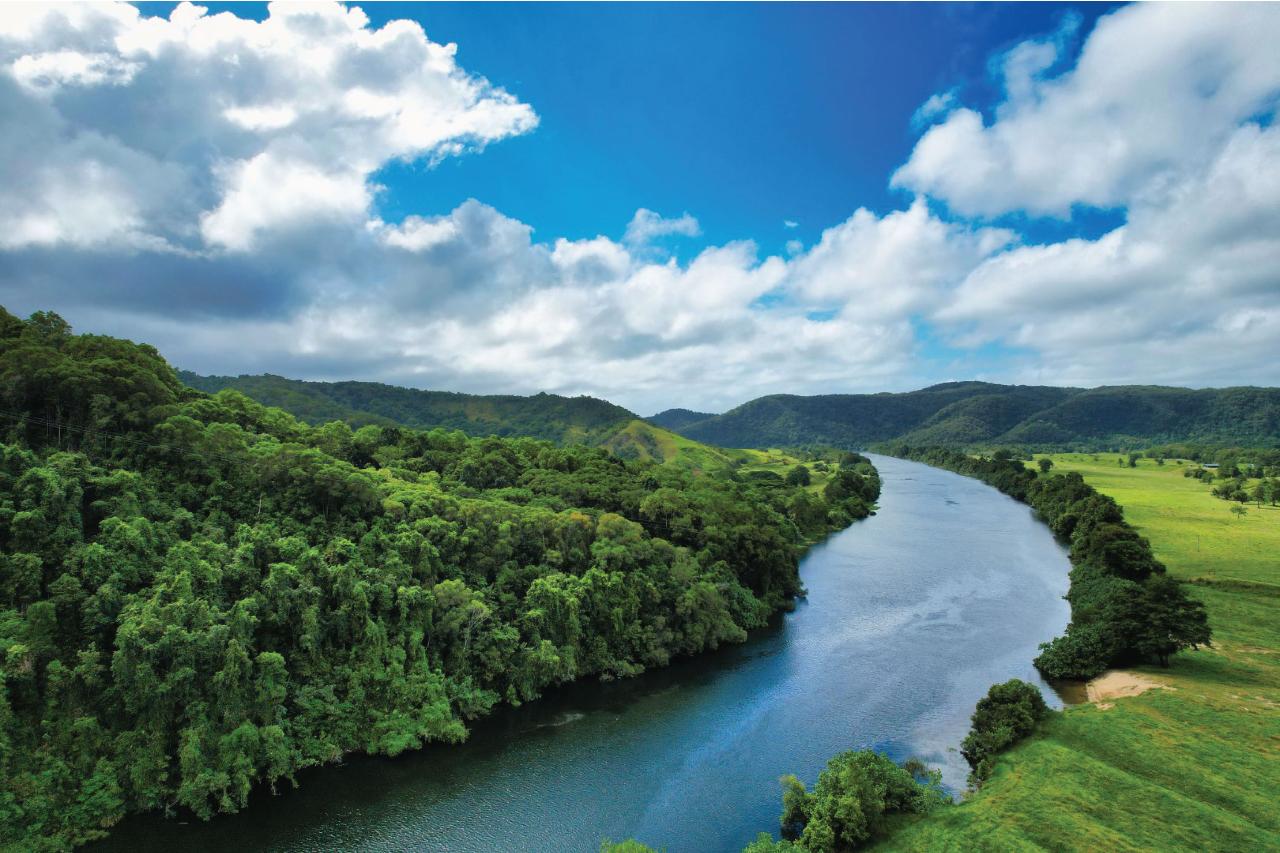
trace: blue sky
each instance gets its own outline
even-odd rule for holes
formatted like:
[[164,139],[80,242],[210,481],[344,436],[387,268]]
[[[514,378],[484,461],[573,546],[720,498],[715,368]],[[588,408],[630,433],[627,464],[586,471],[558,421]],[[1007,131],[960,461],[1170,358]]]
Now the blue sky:
[[302,7],[147,4],[100,9],[56,7],[0,12],[0,303],[20,312],[52,307],[80,327],[154,342],[175,364],[208,373],[272,372],[305,378],[374,380],[459,391],[593,393],[646,412],[673,405],[719,410],[763,393],[902,390],[953,378],[1082,385],[1152,382],[1193,385],[1271,383],[1280,317],[1280,137],[1273,120],[1280,91],[1280,13],[1275,6],[1044,4],[384,4]]
[[[781,252],[788,239],[812,240],[859,205],[882,213],[910,203],[910,192],[889,188],[888,175],[908,157],[917,136],[911,116],[934,92],[958,89],[969,103],[989,110],[1002,96],[988,60],[1018,42],[1060,30],[1066,21],[1079,21],[1072,43],[1079,43],[1097,17],[1119,4],[713,4],[390,3],[364,6],[374,26],[406,16],[420,22],[430,40],[459,44],[458,62],[534,106],[542,120],[536,132],[494,144],[482,156],[451,159],[432,168],[420,162],[388,164],[375,178],[389,190],[377,203],[383,218],[394,222],[409,214],[444,213],[473,197],[534,227],[536,237],[621,237],[636,208],[645,207],[670,216],[691,212],[701,223],[702,240],[672,242],[672,249],[686,256],[701,245],[752,237],[767,252]],[[1069,231],[1090,230],[1115,218],[1081,210]],[[266,4],[209,5],[211,10],[231,8],[240,16],[266,17]],[[1031,222],[1033,233],[1063,234],[1059,220]],[[166,14],[173,4],[142,4],[144,9]]]

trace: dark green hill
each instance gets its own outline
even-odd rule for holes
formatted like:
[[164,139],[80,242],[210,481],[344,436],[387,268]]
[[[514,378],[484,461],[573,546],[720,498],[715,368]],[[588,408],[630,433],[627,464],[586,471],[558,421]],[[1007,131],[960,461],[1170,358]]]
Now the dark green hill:
[[701,442],[738,447],[792,446],[818,444],[857,448],[884,441],[901,440],[917,445],[969,446],[994,444],[1031,446],[1041,449],[1091,449],[1140,446],[1173,441],[1235,446],[1270,446],[1280,443],[1280,389],[1247,387],[1198,390],[1156,386],[1106,386],[1093,389],[1002,385],[978,382],[956,382],[904,393],[811,396],[776,395],[759,398],[720,415],[672,429]]
[[[1067,398],[1075,389],[1010,387],[978,382],[945,383],[909,393],[810,396],[774,395],[753,400],[722,415],[695,423],[684,431],[688,436],[704,442],[711,436],[731,446],[794,446],[812,444],[858,447],[899,437],[928,426],[934,434],[943,435],[948,427],[934,417],[951,407],[978,397],[1013,398],[1002,405],[1019,412],[1028,406],[1023,397],[1036,401],[1035,408],[1042,408],[1046,400]],[[956,411],[957,433],[969,441],[979,430],[976,424],[988,415],[979,411]]]
[[713,413],[699,412],[687,409],[672,408],[644,419],[653,425],[669,430],[678,431],[689,427],[696,423],[717,416]]
[[1002,439],[1010,443],[1044,445],[1081,443],[1109,445],[1144,444],[1174,441],[1247,446],[1273,445],[1280,441],[1280,389],[1251,387],[1198,390],[1155,386],[1118,386],[1094,388],[1037,414],[1008,431]]
[[637,417],[624,408],[593,397],[566,397],[544,393],[531,396],[499,395],[478,395],[414,389],[371,382],[309,382],[272,375],[204,376],[181,370],[178,377],[187,385],[210,394],[230,387],[266,405],[281,408],[312,425],[340,419],[356,425],[373,424],[397,424],[414,428],[456,428],[470,435],[528,436],[565,443],[597,444]]

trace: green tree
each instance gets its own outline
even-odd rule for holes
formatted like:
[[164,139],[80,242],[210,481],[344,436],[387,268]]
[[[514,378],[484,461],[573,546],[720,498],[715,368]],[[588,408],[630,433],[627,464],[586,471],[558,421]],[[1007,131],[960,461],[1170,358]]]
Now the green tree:
[[811,475],[808,467],[803,464],[798,464],[789,471],[785,479],[786,485],[801,487],[809,486],[811,482]]
[[784,809],[780,820],[784,838],[793,841],[797,849],[817,853],[828,853],[855,849],[884,833],[889,816],[902,813],[926,813],[948,799],[940,787],[940,775],[929,773],[923,781],[882,754],[866,750],[844,752],[830,759],[811,793],[793,776],[782,777]]
[[1204,604],[1187,596],[1179,583],[1164,575],[1153,576],[1144,586],[1145,598],[1143,605],[1143,625],[1137,637],[1137,650],[1145,656],[1154,659],[1163,667],[1168,667],[1171,656],[1181,650],[1212,644]]
[[997,756],[1003,751],[1032,732],[1040,720],[1049,712],[1038,687],[1017,679],[992,686],[987,695],[978,702],[971,720],[971,730],[962,743],[961,752],[972,768],[971,781],[978,785],[989,776]]
[[1040,473],[1047,473],[1052,469],[1053,465],[1052,460],[1046,457],[1041,457],[1037,462]]

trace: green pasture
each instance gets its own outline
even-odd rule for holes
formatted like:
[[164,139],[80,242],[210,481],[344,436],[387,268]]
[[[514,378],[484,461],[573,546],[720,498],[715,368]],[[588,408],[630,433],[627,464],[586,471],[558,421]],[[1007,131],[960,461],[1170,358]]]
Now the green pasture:
[[1137,468],[1120,467],[1115,454],[1061,454],[1051,456],[1055,471],[1078,471],[1099,490],[1115,498],[1173,575],[1196,584],[1194,593],[1206,603],[1215,636],[1214,648],[1178,655],[1169,670],[1145,666],[1139,670],[1169,687],[1113,701],[1108,709],[1086,704],[1053,716],[1038,734],[1005,755],[984,788],[959,805],[907,825],[876,849],[935,851],[1009,850],[1156,851],[1280,851],[1280,582],[1280,509],[1249,503],[1244,517],[1231,514],[1229,502],[1211,496],[1208,484],[1181,475],[1188,462],[1139,460]]

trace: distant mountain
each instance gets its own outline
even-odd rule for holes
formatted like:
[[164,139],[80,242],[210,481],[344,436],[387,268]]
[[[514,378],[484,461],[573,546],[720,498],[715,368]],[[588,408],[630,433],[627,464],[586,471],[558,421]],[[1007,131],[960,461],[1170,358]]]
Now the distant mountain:
[[272,375],[204,376],[181,370],[178,377],[187,385],[210,394],[230,387],[268,406],[278,407],[311,424],[341,419],[357,426],[367,424],[395,424],[424,429],[438,427],[460,430],[470,435],[529,436],[565,443],[598,444],[638,417],[633,413],[609,402],[591,397],[567,397],[542,393],[531,396],[499,395],[478,395],[414,389],[371,382],[311,382]]
[[1106,386],[1093,389],[1002,385],[979,382],[954,382],[905,393],[807,396],[777,395],[758,398],[720,415],[694,420],[672,429],[701,442],[738,447],[759,447],[822,444],[856,448],[887,441],[959,447],[1002,444],[1054,448],[1134,447],[1167,442],[1194,442],[1219,445],[1266,446],[1280,444],[1280,389],[1247,387],[1198,390],[1156,386]]
[[679,431],[687,428],[700,421],[715,417],[714,413],[699,412],[687,409],[672,408],[644,419],[650,423],[668,430]]
[[203,376],[184,371],[178,374],[185,384],[208,393],[231,387],[266,405],[279,407],[312,424],[341,419],[353,424],[399,424],[415,428],[456,428],[470,435],[531,436],[560,442],[606,446],[623,456],[661,459],[701,470],[733,463],[719,448],[768,448],[823,444],[856,449],[887,441],[956,447],[1015,445],[1045,449],[1133,448],[1171,442],[1248,446],[1280,446],[1280,389],[1247,387],[1197,390],[1157,386],[1105,386],[1093,389],[966,382],[943,383],[912,392],[813,396],[777,395],[758,398],[719,415],[673,408],[643,420],[626,409],[592,397],[481,395],[419,390],[368,382],[310,382],[269,375],[229,377]]

